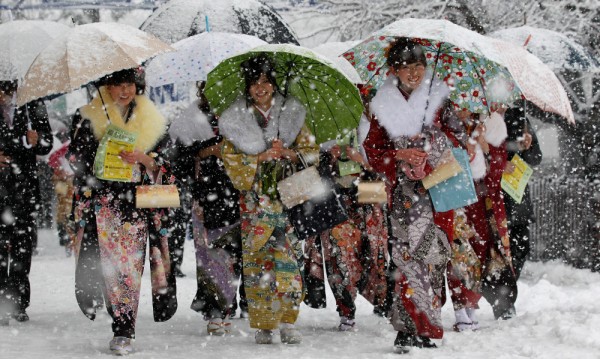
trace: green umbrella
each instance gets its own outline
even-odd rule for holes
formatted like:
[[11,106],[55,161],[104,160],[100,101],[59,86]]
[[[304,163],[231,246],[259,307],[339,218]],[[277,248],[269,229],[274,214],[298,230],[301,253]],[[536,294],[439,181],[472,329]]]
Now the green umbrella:
[[237,97],[244,94],[245,83],[241,68],[243,62],[257,55],[262,54],[269,56],[275,64],[276,80],[279,90],[284,97],[291,95],[297,98],[305,107],[307,112],[306,123],[314,135],[318,144],[337,138],[358,126],[360,117],[364,109],[358,89],[340,72],[335,67],[331,62],[310,50],[302,47],[286,44],[270,44],[257,47],[249,51],[225,60],[218,65],[208,74],[208,78],[204,93],[215,113],[220,114],[232,104]]

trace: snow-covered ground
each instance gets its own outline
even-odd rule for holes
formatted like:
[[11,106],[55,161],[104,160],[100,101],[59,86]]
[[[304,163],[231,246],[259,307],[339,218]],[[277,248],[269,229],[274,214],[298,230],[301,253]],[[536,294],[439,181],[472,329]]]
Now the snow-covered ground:
[[[490,306],[484,302],[480,311],[480,322],[483,328],[477,332],[459,333],[452,332],[453,312],[449,303],[442,309],[446,333],[438,349],[416,349],[406,357],[415,358],[572,358],[583,359],[600,358],[600,275],[586,270],[579,270],[557,263],[527,263],[519,288],[519,295],[516,305],[518,316],[510,321],[494,321]],[[254,343],[253,333],[246,320],[234,319],[232,335],[225,337],[210,337],[206,335],[206,326],[200,315],[188,308],[196,290],[194,275],[195,271],[192,242],[186,241],[183,271],[188,275],[178,282],[179,310],[171,320],[165,323],[153,323],[151,310],[149,278],[144,278],[134,358],[295,358],[388,358],[399,357],[391,351],[395,333],[385,319],[373,315],[371,306],[363,299],[359,297],[357,319],[359,330],[354,333],[343,333],[336,331],[338,320],[333,299],[329,292],[327,309],[317,310],[302,306],[298,325],[304,336],[304,342],[297,346],[281,345],[277,337],[274,345],[259,346]],[[32,302],[29,311],[31,321],[22,324],[11,321],[10,327],[0,327],[0,359],[54,358],[92,358],[109,356],[108,343],[112,336],[109,316],[103,311],[94,323],[85,318],[78,309],[74,295],[74,259],[66,257],[55,236],[51,231],[40,231],[40,254],[34,258],[31,274]]]

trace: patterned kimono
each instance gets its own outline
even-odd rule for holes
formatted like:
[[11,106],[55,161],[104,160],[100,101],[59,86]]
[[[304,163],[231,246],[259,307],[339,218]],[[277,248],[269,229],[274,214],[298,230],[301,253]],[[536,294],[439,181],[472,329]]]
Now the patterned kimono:
[[270,330],[278,328],[280,323],[295,323],[303,296],[303,285],[298,263],[302,258],[302,251],[282,203],[264,191],[266,174],[262,172],[263,166],[258,166],[257,155],[271,147],[271,142],[276,138],[281,139],[285,147],[293,149],[310,163],[318,160],[318,148],[315,144],[312,136],[304,124],[305,108],[293,97],[284,98],[277,95],[268,117],[264,117],[256,109],[247,106],[245,98],[241,97],[220,116],[220,130],[225,139],[222,151],[224,163],[228,174],[235,186],[240,192],[243,271],[244,282],[248,303],[250,326],[254,328]]
[[[479,201],[465,208],[464,226],[456,226],[456,232],[463,232],[468,226],[476,232],[469,235],[469,243],[477,257],[479,266],[472,266],[473,272],[461,277],[456,270],[450,267],[448,280],[452,295],[452,299],[455,309],[466,308],[478,308],[478,302],[482,294],[492,306],[496,318],[511,310],[516,299],[517,293],[516,281],[512,267],[507,221],[503,195],[501,187],[501,178],[507,161],[505,138],[501,133],[495,134],[486,132],[489,148],[485,161],[487,169],[483,178],[475,180],[475,185]],[[461,123],[459,127],[450,122],[444,122],[443,130],[456,146],[464,147],[474,128],[468,128]],[[480,277],[480,284],[475,281],[469,281],[469,276]]]
[[[167,163],[162,160],[162,149],[165,148],[167,123],[148,98],[137,95],[129,118],[124,120],[105,88],[100,88],[106,107],[106,112],[99,97],[80,109],[73,119],[72,139],[68,155],[75,172],[75,189],[73,217],[77,230],[74,245],[77,260],[76,275],[76,296],[79,305],[84,314],[93,320],[100,300],[104,297],[108,311],[113,319],[113,331],[116,336],[134,337],[141,283],[147,245],[149,249],[154,315],[155,321],[167,321],[175,312],[177,307],[175,279],[171,271],[168,243],[170,222],[166,209],[141,209],[135,207],[135,188],[142,183],[150,184],[155,180],[173,183],[175,178],[170,176]],[[108,117],[113,125],[138,134],[136,148],[154,156],[161,170],[156,180],[141,165],[139,180],[130,182],[119,182],[100,180],[94,176],[93,165],[99,143],[109,122]]]
[[408,99],[394,84],[394,80],[391,76],[380,89],[369,106],[374,116],[364,147],[370,163],[376,171],[385,174],[392,184],[390,221],[391,233],[390,241],[392,262],[398,268],[392,273],[395,283],[391,313],[391,320],[395,330],[430,338],[441,338],[443,334],[441,315],[441,308],[443,299],[444,275],[450,251],[447,234],[441,227],[447,227],[447,223],[442,224],[434,212],[431,199],[419,180],[411,180],[406,173],[406,164],[396,161],[395,156],[397,149],[418,148],[427,150],[428,156],[425,173],[436,167],[444,151],[450,147],[446,137],[436,125],[445,96],[444,88],[435,83],[430,90],[428,84],[415,89]]
[[[308,284],[307,305],[322,309],[326,304],[325,295],[323,261],[324,263],[328,281],[336,301],[337,310],[340,316],[349,319],[354,319],[356,310],[355,301],[358,292],[375,306],[383,305],[387,294],[386,266],[387,254],[387,223],[384,212],[380,205],[358,204],[356,200],[356,187],[352,183],[357,177],[349,176],[339,177],[338,177],[340,199],[348,212],[349,219],[323,232],[318,236],[308,239],[305,245],[306,258],[305,262],[306,278]],[[331,156],[322,155],[322,161],[328,162],[331,173],[337,173],[337,162],[327,159]]]

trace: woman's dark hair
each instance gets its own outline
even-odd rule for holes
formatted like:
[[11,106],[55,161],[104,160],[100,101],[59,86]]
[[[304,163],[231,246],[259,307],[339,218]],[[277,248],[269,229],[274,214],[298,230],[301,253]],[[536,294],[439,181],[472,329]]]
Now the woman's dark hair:
[[245,94],[250,103],[252,100],[249,91],[250,87],[258,81],[263,73],[267,79],[267,80],[274,88],[277,92],[277,86],[275,78],[275,67],[272,59],[266,55],[260,54],[243,62],[241,65],[241,69],[245,80]]
[[9,81],[11,80],[7,80],[3,81],[0,81],[0,91],[1,91],[8,94],[13,94],[17,89],[18,88],[18,84],[17,80]]
[[133,68],[121,70],[115,72],[105,76],[98,81],[99,86],[114,86],[119,85],[125,83],[134,83],[136,86],[136,94],[140,95],[144,94],[146,85],[145,82],[145,74],[142,68]]
[[427,66],[425,53],[421,45],[405,37],[401,37],[390,44],[386,52],[386,64],[391,68],[396,68],[403,64],[421,63],[425,66]]

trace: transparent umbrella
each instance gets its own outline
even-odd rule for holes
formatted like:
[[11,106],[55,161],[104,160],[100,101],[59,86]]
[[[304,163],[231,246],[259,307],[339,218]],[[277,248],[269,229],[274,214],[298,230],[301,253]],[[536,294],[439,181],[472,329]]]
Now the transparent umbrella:
[[18,20],[0,24],[0,61],[0,81],[8,81],[19,80],[23,78],[27,70],[35,58],[44,47],[55,38],[69,30],[69,27],[59,23],[50,21],[28,20]]
[[109,74],[119,70],[137,67],[146,60],[156,55],[173,50],[171,46],[161,41],[155,37],[131,26],[115,23],[93,23],[75,27],[57,38],[41,51],[27,72],[19,89],[17,103],[21,105],[36,99],[69,92]]
[[172,44],[176,51],[159,55],[150,61],[146,68],[146,84],[155,87],[175,83],[206,80],[209,72],[222,60],[266,43],[258,38],[253,36],[241,34],[215,32],[211,31],[192,36]]

